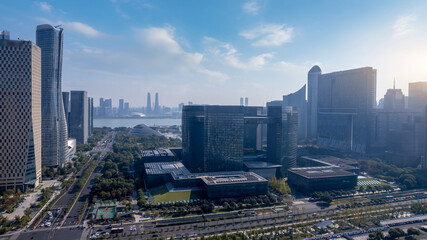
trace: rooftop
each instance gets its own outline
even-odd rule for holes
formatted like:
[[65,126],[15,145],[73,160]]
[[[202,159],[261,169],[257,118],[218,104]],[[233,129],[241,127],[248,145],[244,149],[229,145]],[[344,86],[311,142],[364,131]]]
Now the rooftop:
[[199,177],[208,185],[228,184],[233,183],[240,183],[247,182],[245,183],[254,182],[263,182],[267,181],[267,180],[260,176],[252,172],[248,172],[239,171],[235,172],[215,172],[208,174],[204,173]]
[[141,137],[147,135],[151,135],[162,136],[160,133],[149,127],[144,124],[140,124],[136,126],[130,131],[130,134],[134,136]]
[[246,182],[263,182],[267,180],[260,176],[252,172],[237,171],[219,172],[190,173],[184,165],[180,162],[174,161],[176,162],[158,162],[144,163],[145,169],[147,175],[157,175],[170,174],[174,180],[191,179],[200,179],[208,185],[223,184],[237,183]]
[[145,150],[141,151],[141,157],[174,157],[174,155],[170,149],[164,148],[158,148],[154,150]]
[[191,175],[191,174],[184,165],[180,162],[153,162],[149,163],[144,163],[147,175],[156,175],[167,174],[171,174],[174,176],[187,176]]
[[357,174],[345,170],[339,167],[335,167],[323,166],[321,167],[311,167],[293,168],[289,169],[289,171],[302,176],[306,178],[319,178],[336,177],[353,176]]

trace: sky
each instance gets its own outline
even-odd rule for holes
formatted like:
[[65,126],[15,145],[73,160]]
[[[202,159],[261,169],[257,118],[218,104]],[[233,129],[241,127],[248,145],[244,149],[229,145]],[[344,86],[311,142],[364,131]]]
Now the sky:
[[297,1],[273,0],[167,0],[125,0],[21,1],[0,0],[0,30],[10,30],[12,40],[19,38],[35,41],[36,26],[40,24],[62,25],[64,29],[63,91],[76,90],[87,90],[89,96],[94,97],[96,107],[100,97],[113,98],[113,105],[117,105],[120,98],[130,102],[131,107],[146,105],[146,92],[159,93],[161,105],[173,106],[190,101],[196,104],[239,104],[240,97],[249,97],[249,105],[263,105],[268,101],[281,99],[283,95],[296,91],[307,82],[307,73],[313,65],[319,65],[323,73],[369,66],[377,69],[377,100],[381,99],[388,88],[392,88],[394,79],[396,79],[396,88],[401,88],[406,96],[409,82],[427,81],[427,1],[359,0],[301,0]]

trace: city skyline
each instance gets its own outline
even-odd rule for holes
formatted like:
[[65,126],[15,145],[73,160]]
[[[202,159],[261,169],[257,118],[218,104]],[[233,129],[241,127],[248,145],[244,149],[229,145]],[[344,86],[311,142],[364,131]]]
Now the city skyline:
[[[427,80],[427,72],[422,65],[427,59],[422,53],[426,48],[426,33],[422,31],[427,3],[421,2],[378,1],[374,3],[362,2],[349,8],[335,1],[309,2],[305,4],[273,1],[246,1],[198,3],[190,1],[185,4],[161,1],[99,1],[106,4],[95,4],[83,10],[72,6],[65,2],[31,2],[21,1],[0,5],[3,12],[3,29],[11,31],[11,39],[21,38],[35,41],[34,27],[40,23],[63,24],[68,39],[64,43],[64,90],[85,89],[96,99],[105,95],[119,100],[125,95],[132,106],[143,106],[147,103],[141,92],[157,92],[163,96],[162,105],[175,106],[182,102],[192,101],[197,104],[239,104],[239,96],[248,96],[251,100],[251,105],[263,105],[272,98],[278,99],[282,96],[297,91],[305,84],[308,70],[316,63],[326,72],[370,66],[378,70],[377,102],[393,84],[394,76],[397,88],[407,95],[408,83]],[[185,5],[198,10],[188,16]],[[335,16],[326,16],[327,11],[338,12]],[[351,61],[342,61],[351,55]],[[220,10],[221,18],[217,19]],[[95,11],[94,6],[101,9]],[[203,20],[195,22],[199,18]]]

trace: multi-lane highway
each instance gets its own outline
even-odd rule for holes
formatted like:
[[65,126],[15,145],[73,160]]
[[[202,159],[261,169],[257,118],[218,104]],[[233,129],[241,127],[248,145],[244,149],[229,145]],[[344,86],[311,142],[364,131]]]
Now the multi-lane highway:
[[[261,227],[266,228],[276,226],[284,226],[288,224],[303,221],[307,221],[308,217],[316,215],[318,219],[325,218],[330,218],[338,215],[339,211],[335,205],[325,207],[316,203],[305,201],[294,205],[291,212],[286,211],[282,212],[264,214],[253,216],[240,217],[231,219],[208,221],[210,222],[200,222],[179,224],[168,226],[156,226],[156,221],[152,221],[140,223],[130,223],[118,224],[111,226],[97,226],[93,228],[83,230],[86,232],[85,236],[89,236],[94,233],[98,232],[101,237],[103,233],[110,232],[110,227],[121,227],[125,231],[121,234],[117,234],[117,238],[123,236],[123,239],[150,239],[156,237],[168,237],[173,236],[176,238],[193,237],[202,235],[206,236],[208,235],[221,234],[225,232],[233,232],[239,230],[247,230],[256,229]],[[417,199],[417,195],[422,191],[410,191],[407,193],[403,192],[395,195],[404,196],[404,198],[388,199],[384,196],[388,203],[384,206],[383,211],[389,208],[399,208],[403,206],[407,206],[414,202],[421,201],[425,203],[426,199]],[[373,209],[371,214],[377,214],[377,210]],[[375,196],[377,198],[383,195]],[[128,236],[134,234],[137,236]]]
[[[77,185],[78,182],[85,171],[93,161],[99,161],[103,159],[107,153],[112,151],[115,136],[113,132],[111,132],[90,151],[85,154],[90,155],[90,159],[76,175],[76,179],[67,192],[52,206],[50,210],[53,213],[50,215],[46,215],[42,222],[49,222],[51,226],[46,226],[46,224],[35,223],[36,230],[32,230],[34,225],[27,230],[21,232],[12,237],[11,239],[65,239],[79,239],[82,234],[82,228],[78,225],[80,221],[79,221],[78,217],[81,212],[87,210],[84,209],[86,200],[89,196],[90,192],[90,188],[97,173],[96,171],[93,171],[87,181],[79,196],[68,214],[65,213],[65,210],[68,205],[72,203],[74,195],[79,192]],[[98,159],[94,159],[95,155],[97,157],[100,152]]]

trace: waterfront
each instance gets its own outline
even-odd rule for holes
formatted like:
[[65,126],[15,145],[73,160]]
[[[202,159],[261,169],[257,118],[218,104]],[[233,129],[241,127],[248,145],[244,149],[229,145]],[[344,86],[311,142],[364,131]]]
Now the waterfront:
[[94,124],[94,127],[108,127],[112,128],[121,127],[133,127],[139,124],[144,124],[148,126],[164,126],[181,125],[181,118],[103,118],[101,119],[95,119],[93,120]]

